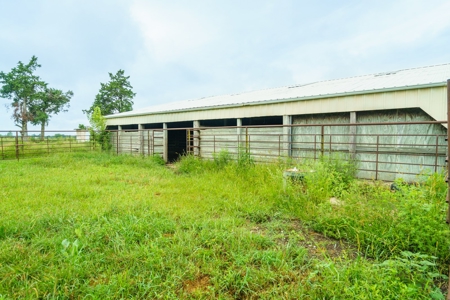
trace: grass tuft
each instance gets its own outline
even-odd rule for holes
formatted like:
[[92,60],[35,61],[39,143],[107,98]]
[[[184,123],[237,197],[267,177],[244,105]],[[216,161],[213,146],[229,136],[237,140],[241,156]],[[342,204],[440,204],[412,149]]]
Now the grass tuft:
[[[176,163],[174,169],[165,167],[159,157],[119,156],[97,153],[80,152],[55,155],[21,161],[0,161],[0,170],[0,298],[86,298],[89,294],[92,298],[245,299],[259,298],[266,299],[443,299],[450,245],[449,231],[445,222],[446,202],[446,186],[443,174],[428,174],[418,179],[419,184],[407,185],[398,180],[395,193],[383,183],[356,180],[354,176],[355,164],[325,157],[315,162],[284,162],[269,164],[256,164],[244,154],[233,160],[227,152],[220,152],[210,161],[188,156]],[[283,169],[294,167],[307,172],[303,181],[290,182],[284,187],[282,177]]]

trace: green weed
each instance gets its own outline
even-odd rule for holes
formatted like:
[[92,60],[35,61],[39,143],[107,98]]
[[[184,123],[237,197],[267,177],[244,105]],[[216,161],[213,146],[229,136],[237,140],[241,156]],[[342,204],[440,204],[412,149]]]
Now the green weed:
[[[447,278],[440,274],[447,271],[449,242],[448,229],[444,221],[446,189],[442,174],[428,176],[420,185],[402,185],[400,192],[392,192],[382,183],[357,181],[352,176],[352,166],[340,161],[296,162],[298,168],[309,171],[303,182],[293,182],[284,187],[282,177],[286,164],[247,164],[245,169],[225,153],[210,161],[186,156],[176,163],[175,170],[162,166],[160,157],[125,156],[81,152],[62,154],[19,161],[0,161],[0,170],[0,295],[6,299],[73,298],[115,299],[119,298],[218,299],[442,299],[441,285]],[[337,205],[329,202],[331,196],[338,197],[341,202]]]

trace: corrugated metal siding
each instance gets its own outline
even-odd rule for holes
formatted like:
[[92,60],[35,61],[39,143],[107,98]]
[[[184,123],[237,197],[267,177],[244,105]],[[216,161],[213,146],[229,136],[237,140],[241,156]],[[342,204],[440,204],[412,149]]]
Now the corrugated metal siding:
[[237,131],[237,129],[233,128],[222,128],[218,127],[220,128],[216,128],[201,130],[200,147],[200,156],[204,158],[213,158],[214,154],[219,152],[223,150],[227,150],[230,154],[235,155],[238,153],[239,145]]
[[162,156],[163,150],[163,132],[155,130],[144,130],[142,131],[130,131],[112,132],[111,137],[111,142],[114,152],[118,153],[129,154],[139,154],[150,155],[157,154]]
[[[409,181],[414,181],[417,173],[440,171],[436,166],[445,165],[444,151],[446,144],[445,140],[446,130],[441,124],[399,125],[388,125],[356,125],[356,140],[355,157],[359,164],[360,169],[365,169],[371,171],[359,171],[358,178],[379,179],[392,181],[399,177]],[[293,127],[292,132],[292,156],[299,158],[318,158],[321,153],[322,140],[321,127]],[[357,123],[401,122],[416,121],[432,121],[431,117],[419,109],[404,109],[400,110],[361,112],[357,113]],[[324,126],[323,146],[324,154],[329,155],[339,152],[346,154],[350,154],[352,140],[350,126]],[[331,124],[350,123],[350,113],[345,114],[293,116],[293,124]],[[441,154],[436,158],[436,153]],[[378,173],[374,170],[378,169]]]
[[[426,169],[434,171],[433,167],[426,167],[425,165],[435,165],[436,143],[442,146],[446,144],[445,138],[438,135],[446,135],[446,131],[443,126],[435,124],[421,124],[419,125],[388,125],[358,126],[357,129],[357,158],[360,162],[360,168],[374,170],[374,163],[362,162],[366,160],[376,160],[376,150],[377,138],[379,145],[383,148],[382,152],[391,152],[388,154],[379,153],[378,159],[381,163],[379,168],[386,171],[399,172],[397,174],[379,172],[378,179],[387,180],[395,180],[398,176],[409,181],[415,180],[415,175],[409,175],[406,173],[420,173]],[[419,121],[432,121],[432,118],[419,109],[409,109],[405,110],[386,111],[359,113],[357,116],[357,122],[361,123],[370,122],[396,122]],[[375,173],[372,171],[363,171],[357,176],[363,178],[375,178]],[[420,155],[415,155],[418,145],[425,145],[420,147],[421,151],[430,154],[430,156]],[[443,165],[445,160],[442,156],[438,161],[438,165]],[[394,164],[390,164],[393,162],[404,163],[404,165]],[[361,152],[372,151],[373,154]],[[394,154],[397,152],[402,152],[402,154]],[[438,149],[443,149],[443,147],[438,147]],[[425,134],[429,136],[420,136]]]
[[[294,127],[292,130],[292,157],[307,158],[305,157],[314,158],[314,149],[321,150],[321,127],[317,126],[305,127]],[[326,152],[335,151],[345,151],[349,149],[349,135],[349,126],[336,127],[338,126],[330,127],[328,126],[324,128],[324,148]],[[350,113],[337,113],[335,114],[327,114],[309,115],[293,116],[292,124],[346,124],[350,123]],[[330,142],[340,144],[330,146]]]
[[279,127],[274,128],[248,128],[248,130],[242,129],[239,135],[237,128],[214,128],[201,130],[200,147],[200,156],[206,158],[212,158],[214,153],[218,153],[222,150],[226,150],[235,158],[239,151],[250,151],[252,156],[256,160],[267,160],[267,157],[273,157],[274,159],[282,154],[282,150],[284,146],[283,139],[283,128]]

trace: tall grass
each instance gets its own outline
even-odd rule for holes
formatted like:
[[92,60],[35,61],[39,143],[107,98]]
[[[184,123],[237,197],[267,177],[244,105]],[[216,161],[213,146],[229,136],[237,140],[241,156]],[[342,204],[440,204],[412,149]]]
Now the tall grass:
[[[394,193],[382,184],[357,181],[351,176],[353,166],[339,161],[322,160],[317,163],[295,164],[300,169],[313,169],[303,181],[283,186],[282,173],[286,166],[282,164],[240,164],[223,154],[208,162],[194,157],[186,157],[176,164],[176,170],[165,168],[157,157],[111,156],[99,153],[75,153],[26,160],[0,162],[0,216],[0,297],[33,299],[40,298],[105,299],[109,298],[228,299],[444,299],[439,287],[446,278],[441,274],[448,263],[448,230],[443,220],[445,215],[442,197],[446,191],[441,174],[435,174],[416,186],[402,186],[400,191]],[[329,197],[338,197],[341,202],[337,205],[330,204]]]

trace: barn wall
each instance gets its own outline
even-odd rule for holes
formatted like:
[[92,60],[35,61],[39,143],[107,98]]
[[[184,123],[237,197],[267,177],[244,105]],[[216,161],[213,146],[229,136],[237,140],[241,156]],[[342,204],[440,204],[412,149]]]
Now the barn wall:
[[150,155],[157,154],[162,156],[163,150],[163,130],[145,130],[139,131],[127,131],[111,132],[111,140],[112,148],[115,153],[132,154],[137,154]]
[[[378,147],[382,149],[378,155],[379,169],[378,179],[387,180],[394,180],[400,177],[411,182],[416,176],[407,173],[435,172],[434,164],[445,165],[445,156],[444,158],[446,128],[439,124],[419,124],[415,125],[389,125],[357,126],[357,153],[356,157],[360,162],[360,168],[375,170],[375,163],[363,162],[365,160],[377,160],[376,147],[378,139]],[[376,112],[362,112],[357,114],[357,123],[374,122],[401,122],[424,121],[433,121],[433,119],[420,109],[404,109],[402,110],[396,110]],[[360,171],[358,176],[364,178],[375,178],[375,171]],[[436,152],[443,154],[436,160]],[[383,172],[384,171],[396,172],[395,174]],[[419,154],[416,152],[427,153],[425,154]],[[395,162],[399,164],[392,164]]]
[[[318,156],[317,151],[321,151],[321,126],[303,126],[301,127],[293,127],[292,132],[292,156],[298,158],[313,158]],[[349,135],[350,126],[326,126],[324,129],[324,150],[329,151],[348,151]],[[327,114],[305,115],[293,116],[292,124],[346,124],[350,123],[350,113],[335,113],[333,114]]]
[[[446,128],[439,124],[395,125],[330,126],[323,126],[323,146],[322,142],[322,126],[293,127],[292,132],[292,156],[299,159],[312,158],[318,158],[322,152],[326,155],[339,153],[355,158],[361,171],[358,172],[358,178],[379,179],[392,181],[400,177],[408,181],[413,181],[418,173],[440,171],[435,165],[445,165],[445,156],[444,158]],[[356,123],[365,123],[427,121],[433,121],[433,119],[419,108],[412,109],[390,110],[363,112],[356,112]],[[350,124],[350,113],[332,114],[302,115],[293,117],[293,124]],[[351,130],[353,126],[356,130],[356,134],[353,138]],[[353,141],[357,144],[352,147]],[[437,152],[440,156],[436,157]]]
[[246,129],[228,128],[217,128],[203,129],[201,130],[200,147],[200,156],[206,158],[212,158],[214,154],[219,152],[222,150],[227,150],[235,158],[240,151],[250,151],[252,156],[256,160],[261,160],[274,159],[280,155],[283,147],[283,127],[271,127],[269,128],[250,128]]

